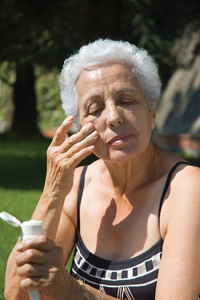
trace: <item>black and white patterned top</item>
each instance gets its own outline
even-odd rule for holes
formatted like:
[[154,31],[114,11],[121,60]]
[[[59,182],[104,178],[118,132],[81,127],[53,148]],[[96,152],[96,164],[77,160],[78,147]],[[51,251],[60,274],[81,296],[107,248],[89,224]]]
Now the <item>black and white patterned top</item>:
[[[85,246],[81,238],[79,229],[80,227],[80,206],[84,185],[86,167],[84,167],[81,178],[80,184],[78,204],[78,228],[74,256],[71,270],[71,274],[74,278],[83,280],[87,284],[105,293],[118,299],[127,300],[154,300],[159,267],[161,262],[163,240],[161,239],[149,249],[143,253],[127,260],[119,261],[111,261],[100,258],[89,251]],[[161,197],[159,211],[159,216],[164,198],[170,183],[173,172],[181,162],[178,162],[171,170],[168,175],[166,183]]]

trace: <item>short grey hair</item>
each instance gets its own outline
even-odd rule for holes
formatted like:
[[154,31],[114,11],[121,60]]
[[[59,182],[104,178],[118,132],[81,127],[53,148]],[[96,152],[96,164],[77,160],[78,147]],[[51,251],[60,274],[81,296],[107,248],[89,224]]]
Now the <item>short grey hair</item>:
[[78,102],[76,90],[76,83],[82,71],[91,69],[95,67],[118,63],[123,65],[129,69],[134,73],[147,100],[150,110],[153,110],[156,106],[160,96],[161,90],[161,83],[157,65],[151,56],[149,56],[146,50],[137,48],[136,46],[124,41],[116,41],[108,39],[99,39],[94,42],[80,48],[78,52],[67,59],[64,62],[60,77],[60,93],[62,102],[62,106],[67,116],[73,115],[75,119],[74,124],[77,129],[80,129],[80,124],[78,112]]

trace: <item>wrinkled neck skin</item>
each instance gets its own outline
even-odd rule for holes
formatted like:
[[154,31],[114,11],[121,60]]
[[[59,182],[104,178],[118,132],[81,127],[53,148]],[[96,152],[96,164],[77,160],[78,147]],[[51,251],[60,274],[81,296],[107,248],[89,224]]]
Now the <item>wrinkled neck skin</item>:
[[122,163],[115,162],[109,161],[103,161],[109,173],[112,185],[118,195],[122,195],[125,194],[129,195],[134,190],[139,189],[143,185],[148,183],[153,178],[156,171],[159,166],[159,147],[155,145],[151,140],[149,144],[144,152],[132,159]]

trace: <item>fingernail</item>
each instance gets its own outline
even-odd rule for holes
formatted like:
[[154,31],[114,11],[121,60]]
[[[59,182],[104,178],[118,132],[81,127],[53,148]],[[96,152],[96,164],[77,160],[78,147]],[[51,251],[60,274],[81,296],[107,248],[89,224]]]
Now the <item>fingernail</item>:
[[67,120],[68,118],[68,121],[71,121],[75,118],[72,116],[68,116]]
[[94,145],[90,146],[87,148],[91,151],[94,151],[95,147]]
[[94,129],[94,125],[91,123],[87,123],[85,126],[85,128],[89,131],[93,129]]
[[66,118],[63,122],[64,125],[68,124],[70,122],[74,119],[73,116],[70,116]]
[[90,137],[95,138],[99,136],[98,132],[97,131],[93,131],[90,135]]

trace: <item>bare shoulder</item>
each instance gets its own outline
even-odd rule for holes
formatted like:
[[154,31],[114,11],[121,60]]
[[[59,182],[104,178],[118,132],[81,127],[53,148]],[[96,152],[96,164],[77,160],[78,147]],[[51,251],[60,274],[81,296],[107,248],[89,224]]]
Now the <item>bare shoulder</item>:
[[93,181],[103,173],[105,168],[105,165],[104,165],[102,160],[100,159],[99,159],[95,161],[89,165],[88,166],[86,174],[86,179],[85,177],[86,181],[85,184],[87,187],[87,184],[91,183]]
[[156,295],[156,299],[178,299],[181,292],[184,291],[183,299],[197,299],[200,291],[200,268],[198,267],[200,263],[200,234],[199,236],[200,228],[200,168],[185,164],[180,164],[174,172],[161,212],[160,219],[161,234],[164,241],[162,255],[162,259],[159,271],[158,281]]
[[[185,195],[184,199],[187,195],[190,195],[190,197],[200,191],[200,168],[199,168],[195,166],[185,164],[181,164],[177,169],[171,183],[171,191],[177,192],[178,191],[181,195],[185,194]],[[198,196],[200,197],[200,193]]]
[[165,236],[170,226],[176,229],[182,230],[185,225],[189,230],[193,225],[197,226],[197,219],[199,223],[200,217],[200,168],[186,164],[182,164],[178,166],[173,175],[167,195],[161,211],[161,220],[162,236]]

